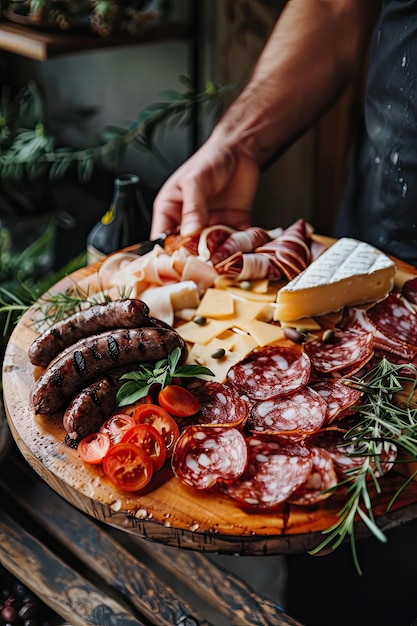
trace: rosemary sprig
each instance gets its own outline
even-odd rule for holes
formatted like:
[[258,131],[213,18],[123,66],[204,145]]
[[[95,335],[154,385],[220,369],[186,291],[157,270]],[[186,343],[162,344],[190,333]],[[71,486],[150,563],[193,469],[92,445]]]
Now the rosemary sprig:
[[[417,368],[410,364],[392,364],[384,357],[381,362],[360,379],[346,379],[345,383],[363,392],[363,404],[355,409],[359,415],[359,421],[344,434],[345,445],[354,449],[354,456],[362,458],[362,464],[346,472],[346,478],[331,490],[345,488],[346,502],[338,513],[338,519],[334,525],[322,532],[326,537],[317,547],[309,552],[314,555],[325,550],[333,551],[349,537],[355,565],[358,573],[362,573],[358,560],[355,539],[355,523],[359,518],[379,541],[386,542],[387,538],[375,522],[370,490],[372,485],[378,495],[382,492],[378,478],[383,475],[382,464],[393,449],[402,450],[413,458],[417,458],[417,407],[412,406],[412,399],[417,386]],[[387,511],[404,488],[411,481],[409,477],[388,504]],[[408,389],[402,401],[395,401],[399,394],[403,394]]]

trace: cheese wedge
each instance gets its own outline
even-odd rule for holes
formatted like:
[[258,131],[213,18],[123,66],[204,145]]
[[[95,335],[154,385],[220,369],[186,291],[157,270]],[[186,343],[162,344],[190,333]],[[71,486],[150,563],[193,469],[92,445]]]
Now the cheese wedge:
[[393,289],[396,265],[389,257],[369,244],[350,238],[342,238],[327,249],[297,277],[278,291],[274,319],[285,321],[321,315],[338,310],[345,306],[352,306],[377,301],[385,297]]

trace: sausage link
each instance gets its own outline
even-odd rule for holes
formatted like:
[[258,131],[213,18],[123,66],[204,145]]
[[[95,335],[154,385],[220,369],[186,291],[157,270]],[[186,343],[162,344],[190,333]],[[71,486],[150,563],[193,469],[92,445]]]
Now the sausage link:
[[125,381],[120,377],[132,368],[119,368],[118,370],[112,371],[83,389],[74,397],[65,411],[63,417],[63,425],[70,439],[78,441],[84,437],[97,431],[106,419],[111,416],[116,407],[116,400],[117,392]]
[[149,308],[144,302],[138,299],[122,299],[94,305],[87,309],[75,313],[63,320],[56,323],[39,336],[31,345],[28,352],[29,359],[33,365],[45,367],[63,350],[83,338],[106,331],[121,328],[138,328],[149,324]]
[[163,328],[144,327],[133,329],[119,329],[102,333],[92,336],[88,342],[83,339],[73,345],[72,349],[56,360],[39,378],[32,389],[31,398],[32,405],[36,412],[47,415],[51,415],[64,407],[80,389],[113,368],[138,362],[155,361],[166,357],[178,346],[182,352],[182,360],[186,359],[187,351],[186,344],[176,331]]

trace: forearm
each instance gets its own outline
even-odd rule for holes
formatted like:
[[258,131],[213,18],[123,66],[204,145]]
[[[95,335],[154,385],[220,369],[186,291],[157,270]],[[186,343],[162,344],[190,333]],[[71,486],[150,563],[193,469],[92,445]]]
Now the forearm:
[[269,39],[246,87],[228,110],[213,132],[211,140],[238,146],[239,151],[253,159],[261,166],[274,154],[313,123],[316,118],[328,107],[357,69],[367,45],[372,0],[289,0]]

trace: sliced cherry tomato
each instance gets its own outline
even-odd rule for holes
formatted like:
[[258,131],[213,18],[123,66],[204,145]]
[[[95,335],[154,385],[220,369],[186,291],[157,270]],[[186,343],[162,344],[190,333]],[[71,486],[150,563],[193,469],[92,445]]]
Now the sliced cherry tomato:
[[80,457],[84,462],[92,464],[101,464],[104,458],[111,446],[111,440],[109,434],[104,432],[97,432],[88,435],[82,439],[78,445],[77,450]]
[[117,412],[118,413],[123,413],[132,416],[137,407],[141,406],[145,404],[153,403],[153,399],[151,395],[149,394],[132,404],[122,407],[118,407]]
[[166,446],[166,455],[168,458],[172,455],[172,451],[175,443],[179,436],[179,428],[177,423],[173,417],[162,407],[152,403],[148,403],[136,408],[132,416],[136,423],[141,424],[150,424],[161,434]]
[[104,422],[98,431],[107,433],[110,437],[111,441],[113,445],[120,442],[124,434],[131,428],[136,424],[132,417],[126,414],[122,413],[118,413],[113,415]]
[[110,448],[103,461],[103,469],[105,474],[114,485],[120,490],[130,492],[137,491],[145,487],[151,480],[153,473],[153,466],[150,457],[146,454],[144,450],[131,443],[118,443]]
[[199,403],[196,397],[188,390],[180,386],[171,384],[161,389],[158,395],[158,403],[172,415],[180,417],[188,417],[194,415],[199,409]]
[[137,424],[137,425],[124,434],[122,439],[122,443],[128,442],[138,446],[144,450],[147,455],[151,458],[154,471],[158,471],[164,464],[166,457],[166,446],[161,434],[151,424]]

